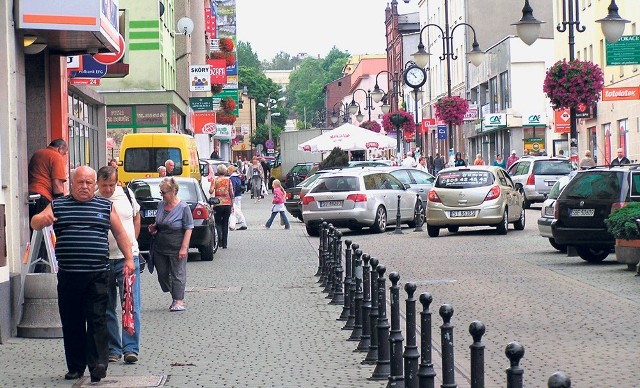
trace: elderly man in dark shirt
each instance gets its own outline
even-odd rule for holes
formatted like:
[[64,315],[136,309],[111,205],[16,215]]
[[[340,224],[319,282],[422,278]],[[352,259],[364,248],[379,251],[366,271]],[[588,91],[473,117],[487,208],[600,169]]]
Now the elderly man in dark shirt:
[[56,236],[55,254],[58,262],[58,303],[62,325],[65,354],[68,370],[64,379],[72,380],[82,377],[88,365],[92,382],[97,382],[106,376],[108,361],[108,348],[106,322],[106,311],[108,299],[109,257],[108,231],[111,230],[124,257],[124,270],[134,274],[135,268],[132,252],[131,243],[116,211],[109,200],[95,196],[96,182],[96,171],[87,166],[82,166],[77,168],[73,178],[71,195],[56,198],[41,212],[33,216],[30,224],[33,229],[40,230],[47,226],[53,226]]

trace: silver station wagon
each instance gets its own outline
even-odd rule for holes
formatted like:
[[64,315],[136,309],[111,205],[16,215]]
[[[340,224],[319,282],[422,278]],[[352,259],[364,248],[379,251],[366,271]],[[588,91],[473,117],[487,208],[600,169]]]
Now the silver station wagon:
[[400,223],[406,223],[411,227],[415,227],[415,215],[416,207],[421,210],[421,201],[417,200],[415,193],[408,190],[409,186],[403,184],[391,174],[373,169],[366,168],[362,169],[346,169],[332,173],[324,174],[307,194],[302,199],[302,212],[307,232],[311,236],[317,236],[319,231],[319,225],[323,220],[337,227],[346,227],[352,230],[359,230],[365,227],[369,227],[375,232],[380,233],[384,231],[389,223],[395,225],[398,208],[398,198],[400,198]]

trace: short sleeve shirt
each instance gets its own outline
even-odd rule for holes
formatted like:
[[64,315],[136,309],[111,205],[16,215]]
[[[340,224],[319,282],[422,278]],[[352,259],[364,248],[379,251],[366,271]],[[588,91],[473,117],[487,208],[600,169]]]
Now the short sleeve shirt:
[[53,198],[53,190],[52,179],[58,179],[62,181],[67,181],[66,160],[57,150],[52,147],[47,148],[36,151],[29,161],[28,170],[28,188],[30,193],[38,193],[45,197],[51,202]]

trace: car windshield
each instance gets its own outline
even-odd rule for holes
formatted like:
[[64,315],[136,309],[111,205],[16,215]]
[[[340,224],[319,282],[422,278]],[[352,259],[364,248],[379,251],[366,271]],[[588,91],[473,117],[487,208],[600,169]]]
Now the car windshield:
[[564,187],[565,187],[569,180],[568,178],[562,178],[556,182],[551,189],[548,195],[549,200],[550,199],[556,199],[558,198],[560,193]]
[[182,168],[181,161],[184,159],[179,148],[166,148],[142,147],[140,148],[128,148],[125,152],[123,168],[127,172],[157,172],[158,166],[164,166],[166,161],[169,159],[173,160],[175,164],[174,171],[174,175],[180,175],[182,172]]
[[334,177],[323,177],[314,187],[311,191],[313,193],[338,192],[356,191],[360,189],[359,188],[358,180],[356,177],[348,176],[338,176]]
[[445,188],[458,189],[480,187],[492,185],[495,180],[493,174],[487,171],[471,170],[459,170],[457,171],[443,172],[438,175],[435,185],[438,188]]
[[586,173],[580,173],[569,182],[561,194],[561,198],[588,199],[610,199],[614,201],[618,200],[623,177],[623,172],[603,171],[598,172]]
[[307,187],[311,185],[315,182],[317,181],[317,179],[323,174],[313,174],[300,183],[300,186],[303,187]]
[[[159,181],[151,183],[143,181],[134,181],[130,183],[129,187],[133,192],[136,200],[142,201],[146,201],[154,199],[160,200],[162,197],[160,193]],[[177,183],[179,184],[178,197],[182,200],[188,202],[196,202],[200,199],[196,190],[197,186],[189,182],[184,182],[182,181]]]
[[537,175],[564,175],[569,174],[572,170],[572,166],[570,160],[539,160],[534,163],[532,174]]

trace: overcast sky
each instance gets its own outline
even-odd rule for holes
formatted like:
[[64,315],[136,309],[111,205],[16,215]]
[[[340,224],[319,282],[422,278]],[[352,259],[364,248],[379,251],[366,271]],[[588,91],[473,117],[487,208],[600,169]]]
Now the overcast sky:
[[[385,54],[385,10],[390,0],[236,0],[237,20],[237,40],[251,43],[252,50],[257,53],[260,60],[271,59],[279,52],[283,51],[293,56],[299,53],[307,53],[313,56],[326,56],[333,46],[342,51],[347,51],[352,54]],[[399,0],[398,10],[400,14],[416,12],[418,0],[412,0],[409,5]]]

